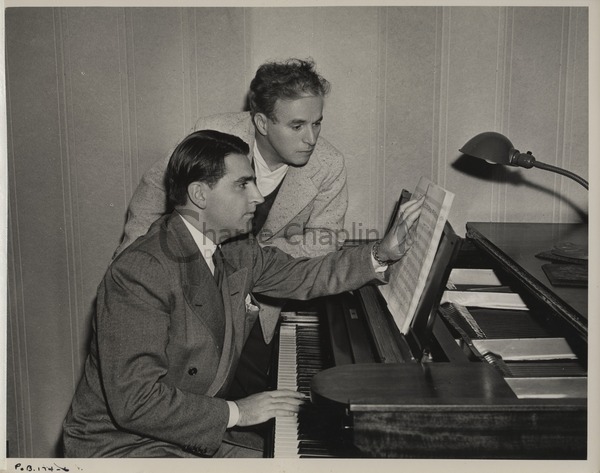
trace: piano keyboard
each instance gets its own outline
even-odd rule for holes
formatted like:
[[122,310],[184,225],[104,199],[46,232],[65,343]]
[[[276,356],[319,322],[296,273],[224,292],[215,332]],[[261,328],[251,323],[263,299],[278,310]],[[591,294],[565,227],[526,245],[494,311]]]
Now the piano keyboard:
[[293,417],[277,417],[275,420],[273,458],[322,458],[335,456],[326,433],[330,429],[327,425],[327,416],[310,402],[310,382],[314,374],[326,368],[322,350],[318,316],[311,313],[284,312],[282,316],[279,337],[279,357],[277,367],[277,389],[289,389],[296,390],[306,395],[307,399],[306,404],[302,406],[298,415]]
[[[297,390],[296,368],[297,364],[296,347],[296,326],[288,324],[282,325],[280,329],[279,344],[279,351],[277,389],[288,389]],[[275,420],[275,433],[274,458],[299,458],[298,449],[298,419],[295,415],[294,417],[277,417]]]

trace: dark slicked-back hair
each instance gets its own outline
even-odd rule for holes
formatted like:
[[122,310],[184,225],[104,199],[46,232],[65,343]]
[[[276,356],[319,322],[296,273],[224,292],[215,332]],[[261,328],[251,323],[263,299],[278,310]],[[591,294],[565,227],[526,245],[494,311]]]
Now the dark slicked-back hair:
[[200,130],[192,133],[182,140],[173,151],[168,164],[165,176],[165,182],[167,190],[168,202],[170,209],[187,204],[187,187],[194,182],[205,182],[212,188],[225,174],[225,157],[231,154],[237,154],[248,155],[249,147],[243,140],[236,136],[212,130]]
[[248,96],[248,102],[252,116],[258,113],[264,113],[271,121],[276,119],[274,111],[277,99],[294,100],[307,95],[319,96],[324,97],[330,90],[330,83],[314,70],[314,63],[311,59],[305,60],[292,58],[282,62],[269,62],[260,66],[250,85],[250,90]]

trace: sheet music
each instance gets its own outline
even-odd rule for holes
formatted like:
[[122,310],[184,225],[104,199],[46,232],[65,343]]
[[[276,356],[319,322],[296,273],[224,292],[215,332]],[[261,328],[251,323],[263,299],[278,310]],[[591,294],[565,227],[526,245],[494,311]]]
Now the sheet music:
[[415,241],[411,249],[403,259],[391,266],[389,283],[380,289],[388,305],[390,311],[401,333],[406,334],[413,320],[419,300],[424,289],[427,277],[433,263],[442,232],[448,216],[454,195],[422,176],[413,194],[413,198],[419,199],[422,195],[426,196],[416,228],[413,234]]
[[536,398],[579,398],[583,399],[587,398],[588,383],[586,377],[576,377],[516,378],[508,378],[507,376],[506,381],[519,399]]
[[520,339],[496,339],[472,340],[474,347],[482,354],[491,352],[501,357],[505,361],[542,360],[573,359],[577,359],[565,338],[522,338]]
[[492,308],[497,309],[520,310],[527,311],[528,307],[518,293],[482,292],[456,291],[444,291],[439,304],[447,303],[451,303],[469,307]]
[[493,270],[494,269],[453,268],[450,273],[448,280],[448,285],[469,285],[492,286],[501,286],[502,284]]

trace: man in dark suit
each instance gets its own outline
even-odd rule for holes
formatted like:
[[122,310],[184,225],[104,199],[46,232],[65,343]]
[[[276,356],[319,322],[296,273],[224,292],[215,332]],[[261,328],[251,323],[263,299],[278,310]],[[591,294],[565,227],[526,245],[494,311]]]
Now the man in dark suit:
[[[344,156],[320,134],[325,98],[330,88],[330,83],[317,72],[313,61],[291,58],[280,62],[266,62],[259,67],[250,85],[248,96],[249,112],[225,113],[199,118],[193,130],[211,129],[241,137],[250,147],[248,156],[254,169],[258,188],[265,199],[255,210],[252,232],[262,246],[275,246],[294,257],[304,256],[315,257],[339,249],[344,239],[343,225],[348,202]],[[267,387],[273,346],[272,339],[281,305],[281,301],[259,296],[260,302],[260,324],[256,324],[246,342],[232,388],[238,395],[243,396],[262,391]],[[120,253],[136,239],[147,232],[153,222],[168,211],[165,184],[165,175],[169,157],[165,156],[145,172],[130,202],[123,240],[116,253]]]
[[301,393],[285,390],[263,392],[228,401],[228,391],[245,341],[259,314],[253,293],[282,298],[307,299],[354,289],[373,281],[382,281],[386,265],[400,259],[408,249],[409,231],[420,214],[421,200],[404,204],[393,230],[377,243],[331,253],[317,258],[293,258],[274,247],[261,247],[250,233],[255,208],[264,200],[256,186],[246,143],[235,136],[209,130],[192,133],[176,147],[168,164],[166,179],[169,199],[175,211],[157,220],[146,235],[140,238],[113,261],[99,287],[92,342],[85,370],[64,423],[65,455],[83,457],[228,457],[262,457],[262,441],[256,434],[239,429],[260,424],[276,416],[294,416],[303,400]]

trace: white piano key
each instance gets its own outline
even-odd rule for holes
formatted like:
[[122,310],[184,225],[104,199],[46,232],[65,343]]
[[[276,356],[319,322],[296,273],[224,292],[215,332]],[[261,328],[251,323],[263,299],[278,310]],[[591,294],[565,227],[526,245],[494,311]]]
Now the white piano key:
[[[296,345],[296,329],[294,325],[282,325],[280,331],[280,343],[278,369],[277,389],[288,389],[297,390],[297,368]],[[298,420],[295,415],[294,417],[276,417],[275,422],[274,447],[274,458],[298,458]]]

